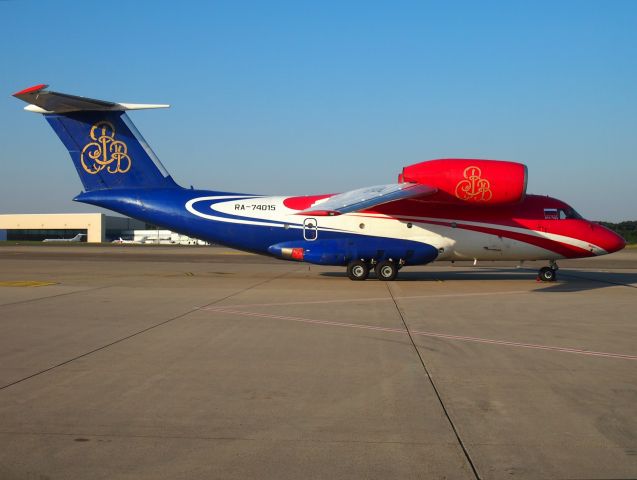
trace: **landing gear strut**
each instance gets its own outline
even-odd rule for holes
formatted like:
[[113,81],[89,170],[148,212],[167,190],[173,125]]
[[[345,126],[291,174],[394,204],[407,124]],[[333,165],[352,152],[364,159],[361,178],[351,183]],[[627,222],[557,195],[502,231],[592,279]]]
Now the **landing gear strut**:
[[551,260],[549,266],[543,267],[539,270],[538,275],[538,280],[545,282],[551,282],[556,280],[556,273],[559,268],[555,260]]

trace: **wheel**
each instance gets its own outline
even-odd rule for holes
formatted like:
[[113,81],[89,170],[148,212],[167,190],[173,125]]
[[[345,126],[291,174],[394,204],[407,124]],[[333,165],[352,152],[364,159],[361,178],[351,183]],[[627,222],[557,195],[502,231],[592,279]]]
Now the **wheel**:
[[553,269],[549,267],[544,267],[539,270],[538,277],[541,281],[548,282],[550,282],[555,281],[556,277],[556,271]]
[[347,272],[348,276],[351,280],[360,281],[366,280],[369,274],[369,266],[363,261],[359,260],[350,262],[347,267]]
[[398,268],[395,262],[390,260],[386,260],[378,263],[375,268],[376,275],[379,280],[387,281],[391,281],[395,279],[398,273]]

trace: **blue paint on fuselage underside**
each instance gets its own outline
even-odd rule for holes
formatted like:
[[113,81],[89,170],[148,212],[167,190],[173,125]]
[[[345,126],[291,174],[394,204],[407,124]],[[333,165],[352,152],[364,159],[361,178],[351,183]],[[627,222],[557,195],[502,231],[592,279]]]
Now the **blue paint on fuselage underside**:
[[[191,200],[204,197],[238,197],[233,200],[260,197],[254,195],[178,188],[165,188],[98,190],[82,193],[73,200],[98,206],[192,237],[246,251],[276,256],[277,249],[268,249],[273,245],[303,248],[307,251],[305,261],[325,265],[344,265],[353,260],[363,258],[367,260],[402,259],[409,265],[424,264],[435,260],[438,254],[436,248],[424,243],[401,239],[363,235],[326,228],[319,227],[319,240],[309,241],[304,239],[301,218],[291,222],[240,216],[220,212],[209,207],[217,202],[201,200],[192,205],[197,212],[222,218],[227,221],[203,218],[188,211],[185,206]],[[256,222],[261,224],[237,223],[241,221]]]

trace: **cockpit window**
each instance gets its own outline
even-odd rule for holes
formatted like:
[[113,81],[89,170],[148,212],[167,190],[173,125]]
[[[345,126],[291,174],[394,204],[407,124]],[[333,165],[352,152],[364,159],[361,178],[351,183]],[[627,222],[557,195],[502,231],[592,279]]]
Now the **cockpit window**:
[[581,219],[582,217],[573,209],[569,207],[563,209],[559,209],[559,215],[560,219]]
[[573,209],[569,207],[564,208],[544,208],[544,218],[547,219],[557,220],[558,219],[581,219],[582,217]]

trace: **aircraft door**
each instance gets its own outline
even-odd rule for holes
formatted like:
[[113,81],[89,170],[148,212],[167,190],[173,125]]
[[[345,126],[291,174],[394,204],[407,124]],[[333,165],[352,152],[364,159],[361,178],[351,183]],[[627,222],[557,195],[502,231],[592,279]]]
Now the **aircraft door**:
[[308,241],[312,241],[316,240],[318,235],[318,231],[317,222],[315,218],[305,218],[303,225],[303,235],[304,239]]

